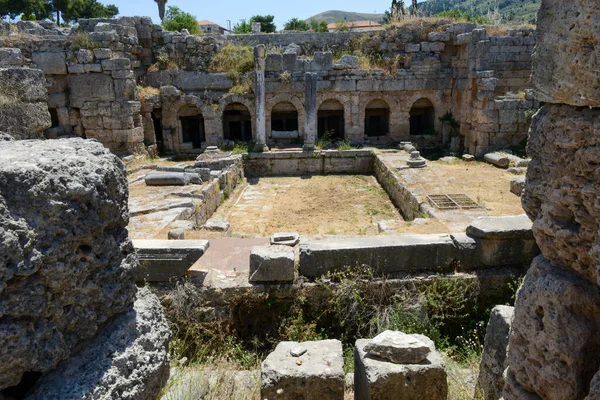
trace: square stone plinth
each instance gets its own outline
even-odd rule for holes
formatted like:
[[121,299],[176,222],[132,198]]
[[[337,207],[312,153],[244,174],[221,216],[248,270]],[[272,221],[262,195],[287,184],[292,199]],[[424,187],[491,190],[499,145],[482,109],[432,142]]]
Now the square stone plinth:
[[342,345],[339,340],[324,340],[311,342],[280,342],[272,353],[268,355],[261,365],[261,400],[342,400],[344,396],[344,373],[343,366]]
[[256,246],[251,249],[250,259],[249,282],[292,282],[294,278],[295,253],[293,248],[286,246]]
[[431,351],[424,361],[418,364],[396,364],[375,356],[366,353],[364,347],[372,341],[368,339],[360,339],[356,341],[354,358],[355,366],[355,400],[392,400],[396,399],[409,400],[446,400],[448,391],[446,371],[442,358],[437,351]]

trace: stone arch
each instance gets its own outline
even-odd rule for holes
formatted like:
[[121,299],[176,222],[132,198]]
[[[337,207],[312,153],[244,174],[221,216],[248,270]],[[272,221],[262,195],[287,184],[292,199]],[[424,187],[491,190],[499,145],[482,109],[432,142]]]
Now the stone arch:
[[388,136],[390,132],[390,106],[388,102],[381,98],[373,98],[364,107],[364,135],[371,137],[375,137]]
[[410,135],[435,135],[435,120],[436,116],[435,112],[435,108],[431,100],[425,97],[421,97],[413,103],[409,113]]
[[333,138],[340,139],[345,139],[345,132],[347,117],[346,107],[345,107],[343,102],[335,98],[328,98],[319,102],[317,110],[317,133],[318,137],[322,137],[327,131],[331,134]]
[[[225,97],[219,101],[219,106],[217,111],[220,117],[217,123],[220,128],[220,138],[227,140],[255,140],[255,108],[253,102],[243,96],[232,94]],[[234,137],[239,136],[238,133],[242,134],[243,139],[232,139],[231,131],[230,127],[234,129]],[[233,125],[229,124],[233,121]],[[234,112],[239,111],[239,113]]]
[[297,109],[292,102],[282,101],[271,107],[270,118],[270,137],[274,139],[295,139],[299,137],[299,129],[300,123]]
[[290,93],[281,93],[267,99],[266,106],[267,111],[266,120],[266,127],[267,135],[270,139],[272,136],[272,116],[274,107],[283,102],[287,102],[292,104],[297,112],[298,128],[298,135],[300,138],[304,137],[304,106],[302,100],[297,96]]
[[177,128],[178,132],[177,136],[181,149],[200,149],[205,147],[206,140],[206,136],[204,116],[201,109],[195,104],[184,104],[179,109],[177,113],[178,119],[178,124]]

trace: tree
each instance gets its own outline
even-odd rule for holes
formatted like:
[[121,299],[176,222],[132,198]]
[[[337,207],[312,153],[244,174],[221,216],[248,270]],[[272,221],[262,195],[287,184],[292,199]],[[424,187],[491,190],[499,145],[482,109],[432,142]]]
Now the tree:
[[155,0],[155,1],[157,4],[159,12],[159,16],[162,22],[164,20],[165,14],[165,6],[167,2],[167,0]]
[[239,34],[246,34],[251,32],[251,24],[246,21],[245,19],[240,19],[239,23],[235,24],[232,30],[234,33]]
[[[68,12],[70,4],[70,0],[52,0],[52,4],[53,8],[56,13],[56,22],[59,26],[60,25],[61,15],[61,11],[63,14],[66,13],[68,14]],[[66,25],[67,21],[64,17],[63,17],[63,21]]]
[[340,19],[335,22],[336,31],[343,32],[347,31],[351,31],[352,27],[352,26],[348,24],[345,20]]
[[112,18],[120,12],[118,8],[115,4],[104,5],[95,0],[72,0],[67,11],[63,13],[63,18],[65,21],[69,21],[73,23],[77,22],[80,18]]
[[47,0],[0,0],[0,17],[4,18],[7,16],[14,19],[22,14],[25,18],[20,19],[29,20],[42,20],[50,17],[53,10],[52,4]]
[[276,26],[273,21],[274,20],[274,16],[270,15],[263,16],[259,15],[254,15],[256,16],[251,17],[249,23],[250,21],[250,26],[254,23],[260,23],[261,25],[261,32],[268,33],[272,33],[276,31]]
[[414,17],[417,16],[417,0],[412,0],[411,15],[412,16]]
[[310,28],[309,24],[305,21],[297,18],[292,18],[284,25],[284,30],[306,31],[308,31]]
[[252,23],[261,23],[261,32],[271,33],[276,31],[276,27],[273,21],[275,16],[269,15],[264,16],[256,15],[251,17],[249,21],[244,20],[246,19],[241,19],[240,22],[233,27],[233,32],[237,34],[246,34],[252,32]]
[[183,29],[187,29],[190,34],[194,34],[199,33],[199,29],[197,20],[195,16],[189,13],[182,11],[179,7],[173,6],[169,6],[162,24],[165,30],[170,31],[180,31]]
[[320,21],[320,22],[313,18],[311,18],[309,22],[310,26],[310,29],[314,31],[315,32],[328,32],[327,23],[326,21]]
[[390,10],[386,10],[382,19],[382,24],[390,24],[394,22],[398,21],[404,18],[406,14],[405,6],[403,0],[392,0]]

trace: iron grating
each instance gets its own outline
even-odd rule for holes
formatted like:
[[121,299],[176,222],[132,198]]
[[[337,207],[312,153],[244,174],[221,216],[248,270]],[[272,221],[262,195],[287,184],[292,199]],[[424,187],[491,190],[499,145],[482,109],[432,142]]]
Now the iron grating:
[[428,195],[426,196],[431,205],[438,209],[444,210],[459,209],[471,209],[478,208],[482,207],[465,194],[440,194],[438,195]]

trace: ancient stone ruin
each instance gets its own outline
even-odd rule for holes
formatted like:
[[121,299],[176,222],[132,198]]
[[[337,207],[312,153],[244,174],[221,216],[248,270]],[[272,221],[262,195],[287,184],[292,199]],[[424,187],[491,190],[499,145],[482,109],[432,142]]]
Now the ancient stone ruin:
[[[289,32],[228,35],[169,32],[146,17],[80,20],[77,28],[60,28],[49,22],[0,23],[0,399],[404,399],[600,399],[600,254],[596,171],[600,130],[600,9],[595,2],[542,1],[536,29],[520,27],[505,30],[442,19],[401,24],[360,32]],[[244,58],[244,65],[218,65],[231,51]]]

